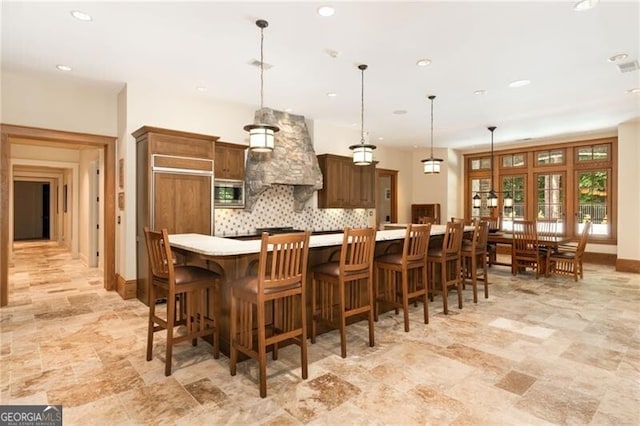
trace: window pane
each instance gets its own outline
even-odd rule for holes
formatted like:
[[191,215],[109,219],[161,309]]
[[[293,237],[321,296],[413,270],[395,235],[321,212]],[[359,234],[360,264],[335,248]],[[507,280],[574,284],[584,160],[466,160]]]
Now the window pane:
[[592,152],[592,148],[593,147],[590,146],[586,147],[582,147],[578,148],[578,161],[588,161],[592,160],[593,157]]
[[520,167],[524,166],[525,162],[524,158],[525,158],[524,154],[508,154],[510,155],[506,155],[502,156],[502,168]]
[[524,154],[517,154],[513,155],[513,166],[516,167],[520,167],[525,165],[525,158]]
[[[491,183],[489,178],[484,178],[480,179],[471,179],[471,193],[469,198],[471,205],[471,218],[478,218],[490,215],[490,210],[487,205],[487,198],[488,192],[491,188]],[[481,197],[481,208],[473,208],[473,198],[476,194]]]
[[502,229],[509,231],[512,230],[513,220],[518,219],[524,219],[525,207],[525,176],[509,176],[501,178],[501,190],[503,193],[503,197],[510,195],[513,199],[513,208],[503,207],[503,212]]
[[585,221],[591,220],[592,224],[592,235],[608,236],[610,233],[610,226],[608,222],[608,205],[609,201],[608,192],[608,173],[605,169],[600,171],[591,171],[578,173],[578,230],[580,233]]
[[538,164],[549,164],[549,151],[543,151],[541,152],[537,152],[536,155],[536,160]]
[[593,160],[603,161],[608,159],[608,145],[597,145],[593,147]]
[[564,150],[554,150],[550,151],[549,159],[549,163],[552,164],[560,164],[564,163]]
[[470,162],[471,170],[489,170],[491,167],[490,161],[490,157],[485,157],[483,158],[470,159],[472,160]]
[[549,151],[541,151],[536,153],[536,161],[538,165],[555,164],[560,164],[564,163],[564,150],[551,150]]
[[537,178],[537,218],[544,219],[564,219],[564,186],[562,174],[540,174]]

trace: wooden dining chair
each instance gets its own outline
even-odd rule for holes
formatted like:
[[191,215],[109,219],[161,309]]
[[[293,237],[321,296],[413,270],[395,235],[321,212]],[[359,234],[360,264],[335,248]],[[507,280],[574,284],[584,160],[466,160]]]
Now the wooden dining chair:
[[[501,216],[483,216],[479,218],[482,221],[486,221],[488,224],[488,228],[489,232],[498,232],[501,228]],[[487,243],[487,263],[489,267],[490,267],[497,262],[497,244],[493,243]]]
[[230,374],[235,377],[238,351],[259,362],[259,381],[260,397],[266,397],[266,349],[271,346],[273,359],[277,359],[279,343],[291,339],[300,346],[302,378],[308,378],[306,335],[306,298],[305,294],[310,232],[269,235],[265,231],[262,235],[257,276],[246,276],[230,283],[231,290],[230,325]]
[[[149,312],[147,350],[146,360],[151,361],[153,352],[153,339],[156,332],[166,330],[165,376],[171,375],[173,346],[178,343],[190,340],[195,347],[198,337],[213,336],[214,358],[219,358],[219,342],[218,311],[220,275],[204,268],[188,265],[174,265],[174,259],[169,242],[167,229],[153,231],[148,227],[144,227],[145,240],[152,274],[149,287]],[[161,316],[156,309],[156,304],[160,295],[166,295],[166,316]],[[184,326],[184,333],[179,335],[175,327]]]
[[489,224],[485,221],[480,221],[475,224],[472,238],[469,240],[464,239],[461,250],[462,262],[463,287],[467,279],[471,279],[474,303],[477,303],[477,281],[480,280],[484,282],[484,297],[488,299],[488,284],[487,261],[487,243]]
[[404,331],[408,332],[410,328],[409,323],[409,313],[408,308],[410,300],[422,298],[423,302],[424,323],[428,325],[428,281],[426,259],[426,255],[429,243],[431,224],[411,224],[407,227],[404,240],[402,253],[383,254],[375,259],[375,277],[374,281],[375,295],[375,311],[374,320],[378,320],[379,307],[385,304],[393,306],[397,315],[399,307],[403,309],[404,319]]
[[[458,305],[461,310],[463,305],[462,298],[461,259],[461,248],[464,230],[462,223],[448,222],[444,233],[441,247],[428,248],[427,259],[430,290],[430,296],[433,300],[433,295],[437,290],[442,294],[443,300],[443,308],[444,314],[448,314],[448,288],[452,285],[456,287],[458,296]],[[439,280],[436,279],[436,274],[439,270]],[[436,290],[436,282],[439,282],[439,289]]]
[[369,346],[374,347],[374,301],[373,278],[373,263],[376,235],[375,228],[363,228],[357,229],[345,228],[339,261],[332,261],[319,264],[312,268],[312,319],[311,342],[315,343],[318,326],[321,322],[340,331],[341,357],[346,359],[346,327],[348,319],[352,317],[366,315],[368,319],[369,333]]
[[561,275],[568,275],[574,277],[574,281],[578,282],[578,278],[583,279],[583,257],[586,247],[589,233],[591,229],[591,222],[587,221],[584,225],[578,245],[574,248],[569,246],[562,246],[556,251],[549,254],[547,269],[550,273]]
[[518,220],[513,222],[513,229],[512,233],[513,237],[512,250],[512,274],[516,276],[521,269],[530,268],[535,271],[535,278],[539,278],[540,273],[544,273],[545,270],[547,251],[542,252],[538,241],[537,226],[535,221]]

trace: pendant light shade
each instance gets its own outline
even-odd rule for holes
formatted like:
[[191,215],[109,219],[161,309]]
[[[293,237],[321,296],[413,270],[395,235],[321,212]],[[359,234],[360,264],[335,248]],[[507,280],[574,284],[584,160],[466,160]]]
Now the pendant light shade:
[[472,202],[473,208],[480,208],[481,206],[481,202],[482,200],[479,194],[477,192],[472,198]]
[[[275,132],[279,131],[278,127],[270,124],[258,123],[255,123],[244,126],[244,130],[249,132],[249,147],[252,152],[270,152],[274,149],[275,143]],[[263,50],[264,34],[264,28],[268,27],[268,22],[265,20],[257,20],[256,24],[260,29],[261,38],[260,39],[260,110],[263,110],[264,78],[263,80],[264,68],[264,54]]]
[[426,174],[440,174],[440,166],[443,160],[439,158],[435,158],[433,152],[433,102],[436,96],[431,94],[428,98],[431,103],[430,126],[430,138],[431,146],[430,157],[426,159],[420,160],[423,164],[423,172]]
[[373,162],[373,151],[377,146],[365,143],[364,122],[364,72],[368,67],[365,63],[358,66],[361,71],[361,139],[359,144],[349,146],[349,148],[353,153],[353,163],[356,165],[360,165],[364,166],[369,165]]
[[503,204],[505,208],[509,209],[513,208],[513,203],[514,201],[512,197],[508,194],[504,196]]
[[489,192],[487,199],[487,204],[489,208],[496,208],[498,205],[498,197],[493,189]]

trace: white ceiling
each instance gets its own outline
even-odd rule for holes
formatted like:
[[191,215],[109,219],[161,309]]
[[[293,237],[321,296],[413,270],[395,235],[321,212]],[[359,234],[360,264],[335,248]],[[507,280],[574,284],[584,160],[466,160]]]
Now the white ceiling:
[[[360,127],[360,72],[356,66],[365,62],[365,126],[373,144],[400,147],[429,146],[429,94],[434,94],[434,143],[436,147],[469,148],[489,143],[488,125],[496,125],[495,143],[543,139],[559,135],[588,134],[614,129],[620,123],[640,116],[640,95],[626,92],[640,86],[640,71],[622,73],[608,58],[621,52],[630,55],[623,63],[640,59],[640,2],[602,1],[593,9],[576,13],[572,1],[502,2],[331,2],[337,12],[327,19],[315,13],[320,2],[39,2],[6,2],[2,1],[2,71],[41,73],[111,85],[115,95],[125,82],[143,82],[191,96],[227,100],[259,107],[259,72],[248,63],[259,58],[260,33],[254,22],[260,18],[270,22],[264,34],[265,62],[274,66],[264,73],[265,106],[345,126]],[[78,9],[93,16],[92,22],[77,21],[69,13]],[[529,78],[531,85],[509,89],[508,82]],[[415,62],[424,57],[432,61],[428,67],[417,67]],[[74,68],[65,74],[56,69],[58,63]],[[207,92],[197,92],[196,86],[207,86]],[[475,90],[486,90],[486,95],[474,95]],[[403,116],[392,113],[397,110],[407,110]],[[338,94],[332,99],[325,95],[330,91]],[[334,59],[328,51],[340,52]]]

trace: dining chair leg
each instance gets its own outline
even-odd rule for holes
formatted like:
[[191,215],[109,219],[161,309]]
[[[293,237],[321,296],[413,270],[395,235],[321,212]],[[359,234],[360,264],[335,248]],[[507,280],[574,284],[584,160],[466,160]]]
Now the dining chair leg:
[[306,297],[304,291],[300,296],[301,322],[302,331],[301,329],[302,334],[300,338],[301,356],[302,376],[303,380],[308,378],[308,363],[307,340],[307,336],[306,303]]
[[236,299],[232,295],[230,305],[230,370],[230,376],[236,376],[237,352],[236,344],[237,336],[237,310],[238,308]]
[[457,287],[458,304],[459,310],[463,308],[462,292],[461,265],[461,260],[459,259],[457,260],[456,261],[456,273],[457,281],[456,279]]
[[156,297],[154,285],[149,285],[149,312],[148,327],[147,350],[147,361],[151,361],[152,357],[155,321],[154,316],[155,318]]
[[257,308],[258,340],[258,351],[259,373],[259,383],[260,395],[262,398],[266,397],[266,362],[267,364],[266,355],[266,336],[265,313],[264,305],[259,303]]
[[175,295],[170,293],[168,294],[167,301],[167,321],[166,325],[167,333],[166,347],[165,364],[165,376],[171,376],[172,360],[173,334],[174,330],[175,310],[175,303],[170,303],[171,298],[175,299]]
[[341,351],[341,357],[346,359],[346,318],[344,314],[346,305],[345,297],[346,299],[345,291],[346,291],[344,283],[341,279],[339,284],[340,290],[339,298],[340,320],[340,324],[339,331],[340,335]]
[[409,324],[408,301],[408,271],[404,270],[401,274],[402,300],[404,323],[404,331],[407,332],[409,331]]
[[374,318],[375,302],[374,289],[375,283],[374,285],[373,277],[370,276],[366,284],[368,288],[369,302],[368,322],[369,328],[369,344],[371,348],[375,345],[374,326]]
[[448,291],[446,283],[446,277],[447,273],[446,261],[445,261],[440,264],[441,274],[440,272],[441,280],[441,287],[443,302],[443,311],[445,315],[448,314]]
[[428,281],[427,266],[425,265],[421,268],[424,290],[423,300],[424,306],[423,305],[424,317],[424,323],[427,324],[429,323],[428,306]]
[[477,257],[478,256],[474,255],[470,258],[471,268],[471,275],[473,291],[473,299],[474,303],[477,303]]
[[315,344],[316,340],[317,326],[317,310],[316,306],[317,302],[317,282],[315,277],[312,277],[312,295],[311,312],[312,316],[311,339],[311,344]]

